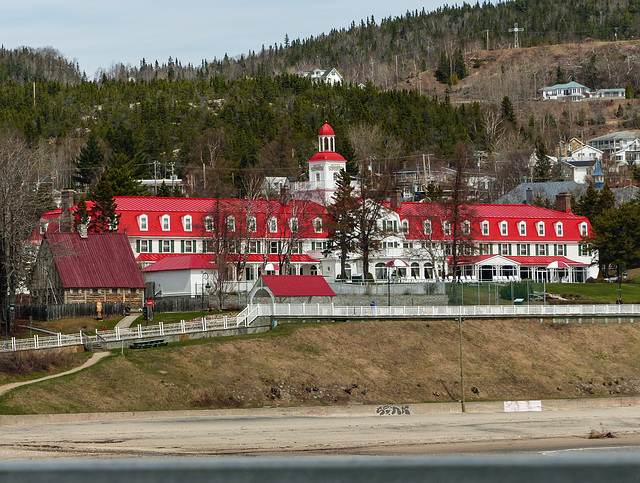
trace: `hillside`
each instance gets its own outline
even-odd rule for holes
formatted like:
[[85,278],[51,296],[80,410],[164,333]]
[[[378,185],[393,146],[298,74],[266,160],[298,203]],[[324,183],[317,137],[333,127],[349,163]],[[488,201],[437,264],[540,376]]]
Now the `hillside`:
[[[458,325],[452,321],[371,322],[330,324],[283,325],[265,336],[213,341],[154,350],[126,351],[123,358],[119,353],[84,372],[18,389],[0,398],[0,413],[15,413],[129,411],[237,407],[441,402],[460,399],[460,379]],[[466,399],[517,399],[603,397],[640,394],[640,328],[638,324],[554,325],[512,320],[490,321],[464,322],[464,356]],[[478,387],[477,396],[470,390]]]

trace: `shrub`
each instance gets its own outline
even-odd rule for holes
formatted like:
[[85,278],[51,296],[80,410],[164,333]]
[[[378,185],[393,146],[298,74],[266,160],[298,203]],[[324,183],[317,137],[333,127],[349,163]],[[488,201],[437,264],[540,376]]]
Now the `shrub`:
[[516,299],[521,298],[527,301],[529,297],[528,296],[528,282],[517,282],[515,283],[506,285],[501,287],[499,291],[500,297],[505,300],[512,300],[512,284],[513,286],[513,298]]

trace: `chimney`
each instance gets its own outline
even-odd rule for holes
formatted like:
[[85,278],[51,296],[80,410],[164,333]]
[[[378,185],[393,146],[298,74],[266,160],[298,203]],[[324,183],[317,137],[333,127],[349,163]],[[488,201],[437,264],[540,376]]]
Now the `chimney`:
[[74,198],[75,192],[71,189],[64,189],[61,194],[61,208],[62,212],[59,221],[59,231],[69,233],[74,231],[73,209],[74,205]]
[[560,193],[556,195],[556,210],[562,212],[566,213],[571,211],[571,195],[568,193]]
[[400,209],[402,205],[402,193],[400,189],[397,188],[392,190],[391,196],[390,205],[392,209]]
[[282,186],[280,190],[280,201],[282,205],[289,205],[290,199],[290,188],[287,186]]
[[526,199],[525,203],[528,205],[533,205],[534,196],[533,195],[533,191],[530,187],[526,189]]

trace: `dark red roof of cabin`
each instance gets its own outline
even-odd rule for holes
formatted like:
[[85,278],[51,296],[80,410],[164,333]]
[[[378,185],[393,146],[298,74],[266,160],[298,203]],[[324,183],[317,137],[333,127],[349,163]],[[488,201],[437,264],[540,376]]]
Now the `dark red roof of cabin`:
[[86,238],[81,237],[77,232],[71,233],[54,232],[45,234],[45,240],[51,248],[56,268],[64,288],[145,288],[145,282],[135,260],[127,235],[120,233],[89,233]]
[[301,297],[324,296],[337,296],[331,288],[324,277],[319,275],[261,275],[262,279],[267,286],[273,293],[277,297]]

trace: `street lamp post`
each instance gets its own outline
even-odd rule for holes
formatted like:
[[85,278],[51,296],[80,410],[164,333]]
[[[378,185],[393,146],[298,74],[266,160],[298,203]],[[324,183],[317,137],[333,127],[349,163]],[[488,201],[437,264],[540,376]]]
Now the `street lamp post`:
[[390,308],[391,303],[390,302],[390,271],[391,267],[387,267],[387,271],[388,287],[388,305]]
[[210,287],[210,286],[208,282],[208,273],[206,272],[202,272],[202,281],[201,285],[202,301],[202,319],[204,322],[205,318],[205,313],[204,296],[205,282],[206,280],[206,285],[207,291]]

